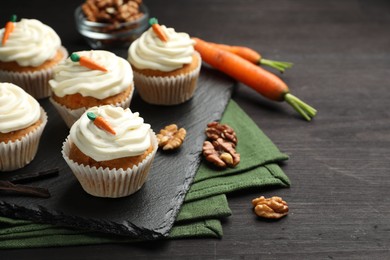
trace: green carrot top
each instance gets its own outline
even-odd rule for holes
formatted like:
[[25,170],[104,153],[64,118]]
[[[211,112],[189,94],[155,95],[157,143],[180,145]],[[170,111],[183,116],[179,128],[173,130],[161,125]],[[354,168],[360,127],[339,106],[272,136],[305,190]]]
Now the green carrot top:
[[12,22],[16,22],[17,18],[17,15],[13,14],[12,16],[11,14],[10,21]]
[[149,25],[152,26],[154,24],[158,24],[158,19],[154,17],[153,17],[149,19]]

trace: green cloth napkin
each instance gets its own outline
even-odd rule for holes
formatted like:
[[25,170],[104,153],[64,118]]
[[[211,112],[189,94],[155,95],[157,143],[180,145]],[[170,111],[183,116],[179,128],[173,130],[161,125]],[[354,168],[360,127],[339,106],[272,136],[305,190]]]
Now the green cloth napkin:
[[[228,104],[220,122],[228,124],[235,129],[238,139],[237,151],[241,154],[241,162],[236,168],[221,170],[209,167],[208,163],[202,161],[174,224],[167,239],[191,238],[200,237],[211,237],[220,238],[223,234],[221,219],[232,215],[225,195],[231,192],[250,188],[277,187],[289,187],[290,183],[288,178],[276,163],[287,160],[288,156],[282,153],[232,99]],[[34,223],[30,221],[12,219],[0,216],[0,248],[23,248],[78,245],[135,242],[140,241],[121,236],[55,226],[48,224]]]

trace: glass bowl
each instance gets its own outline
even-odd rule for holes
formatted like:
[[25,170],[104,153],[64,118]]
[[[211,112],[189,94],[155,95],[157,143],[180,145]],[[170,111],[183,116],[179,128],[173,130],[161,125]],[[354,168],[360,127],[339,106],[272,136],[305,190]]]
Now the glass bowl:
[[145,14],[137,20],[129,22],[116,24],[112,23],[101,23],[89,21],[86,18],[80,5],[75,11],[75,20],[78,32],[83,36],[92,49],[97,49],[126,48],[146,30],[149,26],[148,22],[149,18],[149,10],[143,3],[140,7],[140,11]]

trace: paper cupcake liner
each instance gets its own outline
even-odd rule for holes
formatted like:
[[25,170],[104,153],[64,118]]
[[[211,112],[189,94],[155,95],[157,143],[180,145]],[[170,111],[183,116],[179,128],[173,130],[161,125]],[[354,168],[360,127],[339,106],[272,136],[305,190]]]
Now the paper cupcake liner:
[[197,82],[201,66],[201,61],[200,56],[198,53],[199,59],[199,63],[197,68],[190,72],[186,74],[180,75],[174,77],[150,76],[146,76],[138,72],[134,71],[134,76],[135,86],[142,99],[148,103],[152,104],[161,105],[174,105],[178,104],[183,103],[191,98],[194,94],[197,87]]
[[[51,97],[50,96],[50,101],[56,109],[65,122],[69,129],[73,125],[88,108],[82,107],[84,108],[75,109],[71,109],[57,102]],[[134,92],[134,88],[133,87],[129,95],[124,101],[112,105],[119,107],[121,107],[125,109],[129,107],[131,102],[132,97]]]
[[116,198],[128,196],[138,191],[143,185],[146,182],[150,168],[154,159],[158,146],[156,137],[154,132],[150,130],[151,140],[152,138],[153,151],[138,165],[130,169],[120,169],[98,168],[78,164],[69,158],[70,146],[71,142],[69,136],[63,144],[62,151],[62,155],[81,185],[85,192],[91,195],[99,197]]
[[19,169],[25,166],[31,162],[34,158],[37,152],[41,135],[47,122],[47,115],[45,111],[41,107],[41,116],[40,118],[42,122],[38,127],[25,136],[18,140],[14,141],[10,141],[6,143],[2,142],[0,144],[0,171],[9,171]]
[[[47,69],[38,71],[30,72],[1,71],[0,72],[0,80],[3,82],[7,82],[15,84],[23,89],[32,96],[37,99],[40,99],[48,97],[51,95],[51,88],[48,82],[52,78],[54,65],[52,68]],[[63,54],[63,60],[67,58],[68,54],[67,50],[63,47],[61,47],[61,51]]]

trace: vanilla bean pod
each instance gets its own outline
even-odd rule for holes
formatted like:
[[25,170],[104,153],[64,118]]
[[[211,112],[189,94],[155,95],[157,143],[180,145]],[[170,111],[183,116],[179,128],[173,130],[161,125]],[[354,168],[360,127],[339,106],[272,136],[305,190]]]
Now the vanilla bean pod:
[[59,175],[58,174],[59,170],[58,168],[54,168],[52,169],[46,170],[38,172],[27,173],[19,174],[7,179],[7,181],[9,181],[13,183],[24,183],[32,181],[39,180],[55,176]]
[[3,191],[10,192],[22,195],[27,195],[37,197],[45,198],[49,198],[50,196],[48,189],[44,188],[31,186],[18,184],[13,184],[12,182],[8,181],[0,181],[0,191]]

